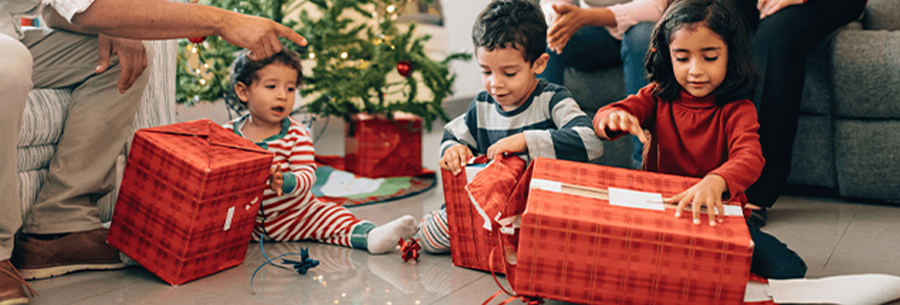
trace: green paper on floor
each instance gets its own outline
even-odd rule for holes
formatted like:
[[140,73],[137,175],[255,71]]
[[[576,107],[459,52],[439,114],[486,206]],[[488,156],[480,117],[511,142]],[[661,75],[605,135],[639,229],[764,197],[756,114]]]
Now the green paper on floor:
[[352,173],[343,170],[343,159],[339,157],[325,156],[317,156],[318,167],[316,173],[316,181],[311,190],[316,197],[323,201],[332,202],[349,207],[394,200],[418,194],[432,188],[436,181],[434,172],[428,171],[421,175],[406,177],[372,178],[357,176]]

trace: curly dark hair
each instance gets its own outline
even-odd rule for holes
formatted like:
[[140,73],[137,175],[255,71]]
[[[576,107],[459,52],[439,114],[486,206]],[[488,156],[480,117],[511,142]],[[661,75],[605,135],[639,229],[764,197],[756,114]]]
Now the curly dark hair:
[[247,109],[246,104],[241,101],[237,96],[234,88],[239,81],[246,86],[251,86],[254,81],[259,80],[256,72],[273,63],[280,63],[297,71],[297,81],[296,85],[300,85],[303,79],[301,62],[297,53],[288,49],[287,47],[282,47],[281,51],[267,58],[257,61],[248,58],[249,50],[245,50],[241,52],[231,65],[230,70],[231,77],[229,90],[225,98],[227,105],[235,111],[242,111]]
[[672,35],[684,28],[692,29],[699,25],[705,26],[718,35],[728,47],[728,61],[725,79],[715,91],[716,97],[716,104],[720,106],[732,102],[748,98],[756,90],[759,77],[753,61],[748,27],[745,18],[738,14],[737,8],[728,0],[677,0],[669,6],[663,17],[656,25],[651,35],[651,50],[645,58],[645,66],[648,80],[658,85],[654,93],[658,97],[667,100],[674,100],[678,98],[682,89],[675,77],[669,49]]
[[475,48],[481,47],[488,51],[492,51],[499,48],[511,47],[519,50],[527,62],[534,63],[545,51],[546,47],[547,25],[540,7],[528,0],[493,0],[480,14],[472,30],[472,37]]

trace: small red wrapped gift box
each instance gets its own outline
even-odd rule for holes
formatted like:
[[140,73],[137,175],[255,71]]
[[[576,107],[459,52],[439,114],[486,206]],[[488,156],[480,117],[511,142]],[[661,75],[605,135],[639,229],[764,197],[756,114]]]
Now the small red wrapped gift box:
[[208,120],[198,120],[183,123],[138,130],[134,137],[108,236],[108,242],[171,285],[177,285],[215,273],[242,263],[245,256],[273,156],[254,144]]
[[402,113],[395,113],[391,119],[381,115],[358,114],[351,116],[351,121],[346,123],[345,152],[345,166],[347,170],[357,175],[372,178],[406,176],[414,176],[423,174],[421,151],[422,143],[421,130],[423,126],[422,118],[414,115]]
[[487,215],[497,215],[500,235],[493,235],[505,245],[494,256],[508,257],[507,278],[516,294],[579,303],[646,304],[742,304],[748,279],[753,246],[740,206],[726,205],[726,221],[715,226],[692,224],[689,211],[679,219],[674,217],[674,205],[663,204],[662,199],[675,195],[695,184],[700,179],[543,158],[535,158],[506,202],[477,195],[480,190],[492,187],[491,182],[476,178],[468,189],[476,201],[481,201]]
[[518,176],[524,171],[524,161],[516,157],[507,159],[490,168],[486,167],[488,161],[486,157],[482,156],[473,160],[469,166],[457,175],[453,175],[450,171],[442,170],[441,174],[451,242],[451,256],[452,262],[455,266],[485,271],[492,271],[498,273],[505,273],[505,263],[500,256],[494,256],[492,265],[490,257],[491,252],[499,243],[498,239],[487,230],[483,228],[487,215],[478,210],[471,200],[466,188],[467,184],[473,180],[476,175],[490,176],[492,183],[492,195],[508,196],[518,180]]

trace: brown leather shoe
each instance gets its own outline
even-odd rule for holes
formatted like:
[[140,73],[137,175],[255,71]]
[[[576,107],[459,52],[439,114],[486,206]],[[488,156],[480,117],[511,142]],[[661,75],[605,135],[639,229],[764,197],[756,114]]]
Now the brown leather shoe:
[[106,241],[108,230],[102,228],[91,231],[76,232],[54,239],[40,239],[18,232],[15,237],[15,244],[11,260],[24,278],[29,280],[47,278],[85,270],[103,270],[118,269],[126,266],[120,258],[120,252],[109,245]]
[[27,304],[29,301],[29,296],[24,292],[23,286],[27,287],[32,296],[36,294],[27,284],[20,274],[16,270],[9,260],[0,261],[0,305]]

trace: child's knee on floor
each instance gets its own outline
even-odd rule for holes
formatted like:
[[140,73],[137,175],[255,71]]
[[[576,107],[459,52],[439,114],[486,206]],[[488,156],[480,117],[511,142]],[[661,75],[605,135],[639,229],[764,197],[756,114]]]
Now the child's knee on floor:
[[751,272],[767,279],[780,279],[803,278],[808,268],[802,258],[775,237],[762,231],[755,227],[749,227],[751,237],[755,244],[751,266]]

